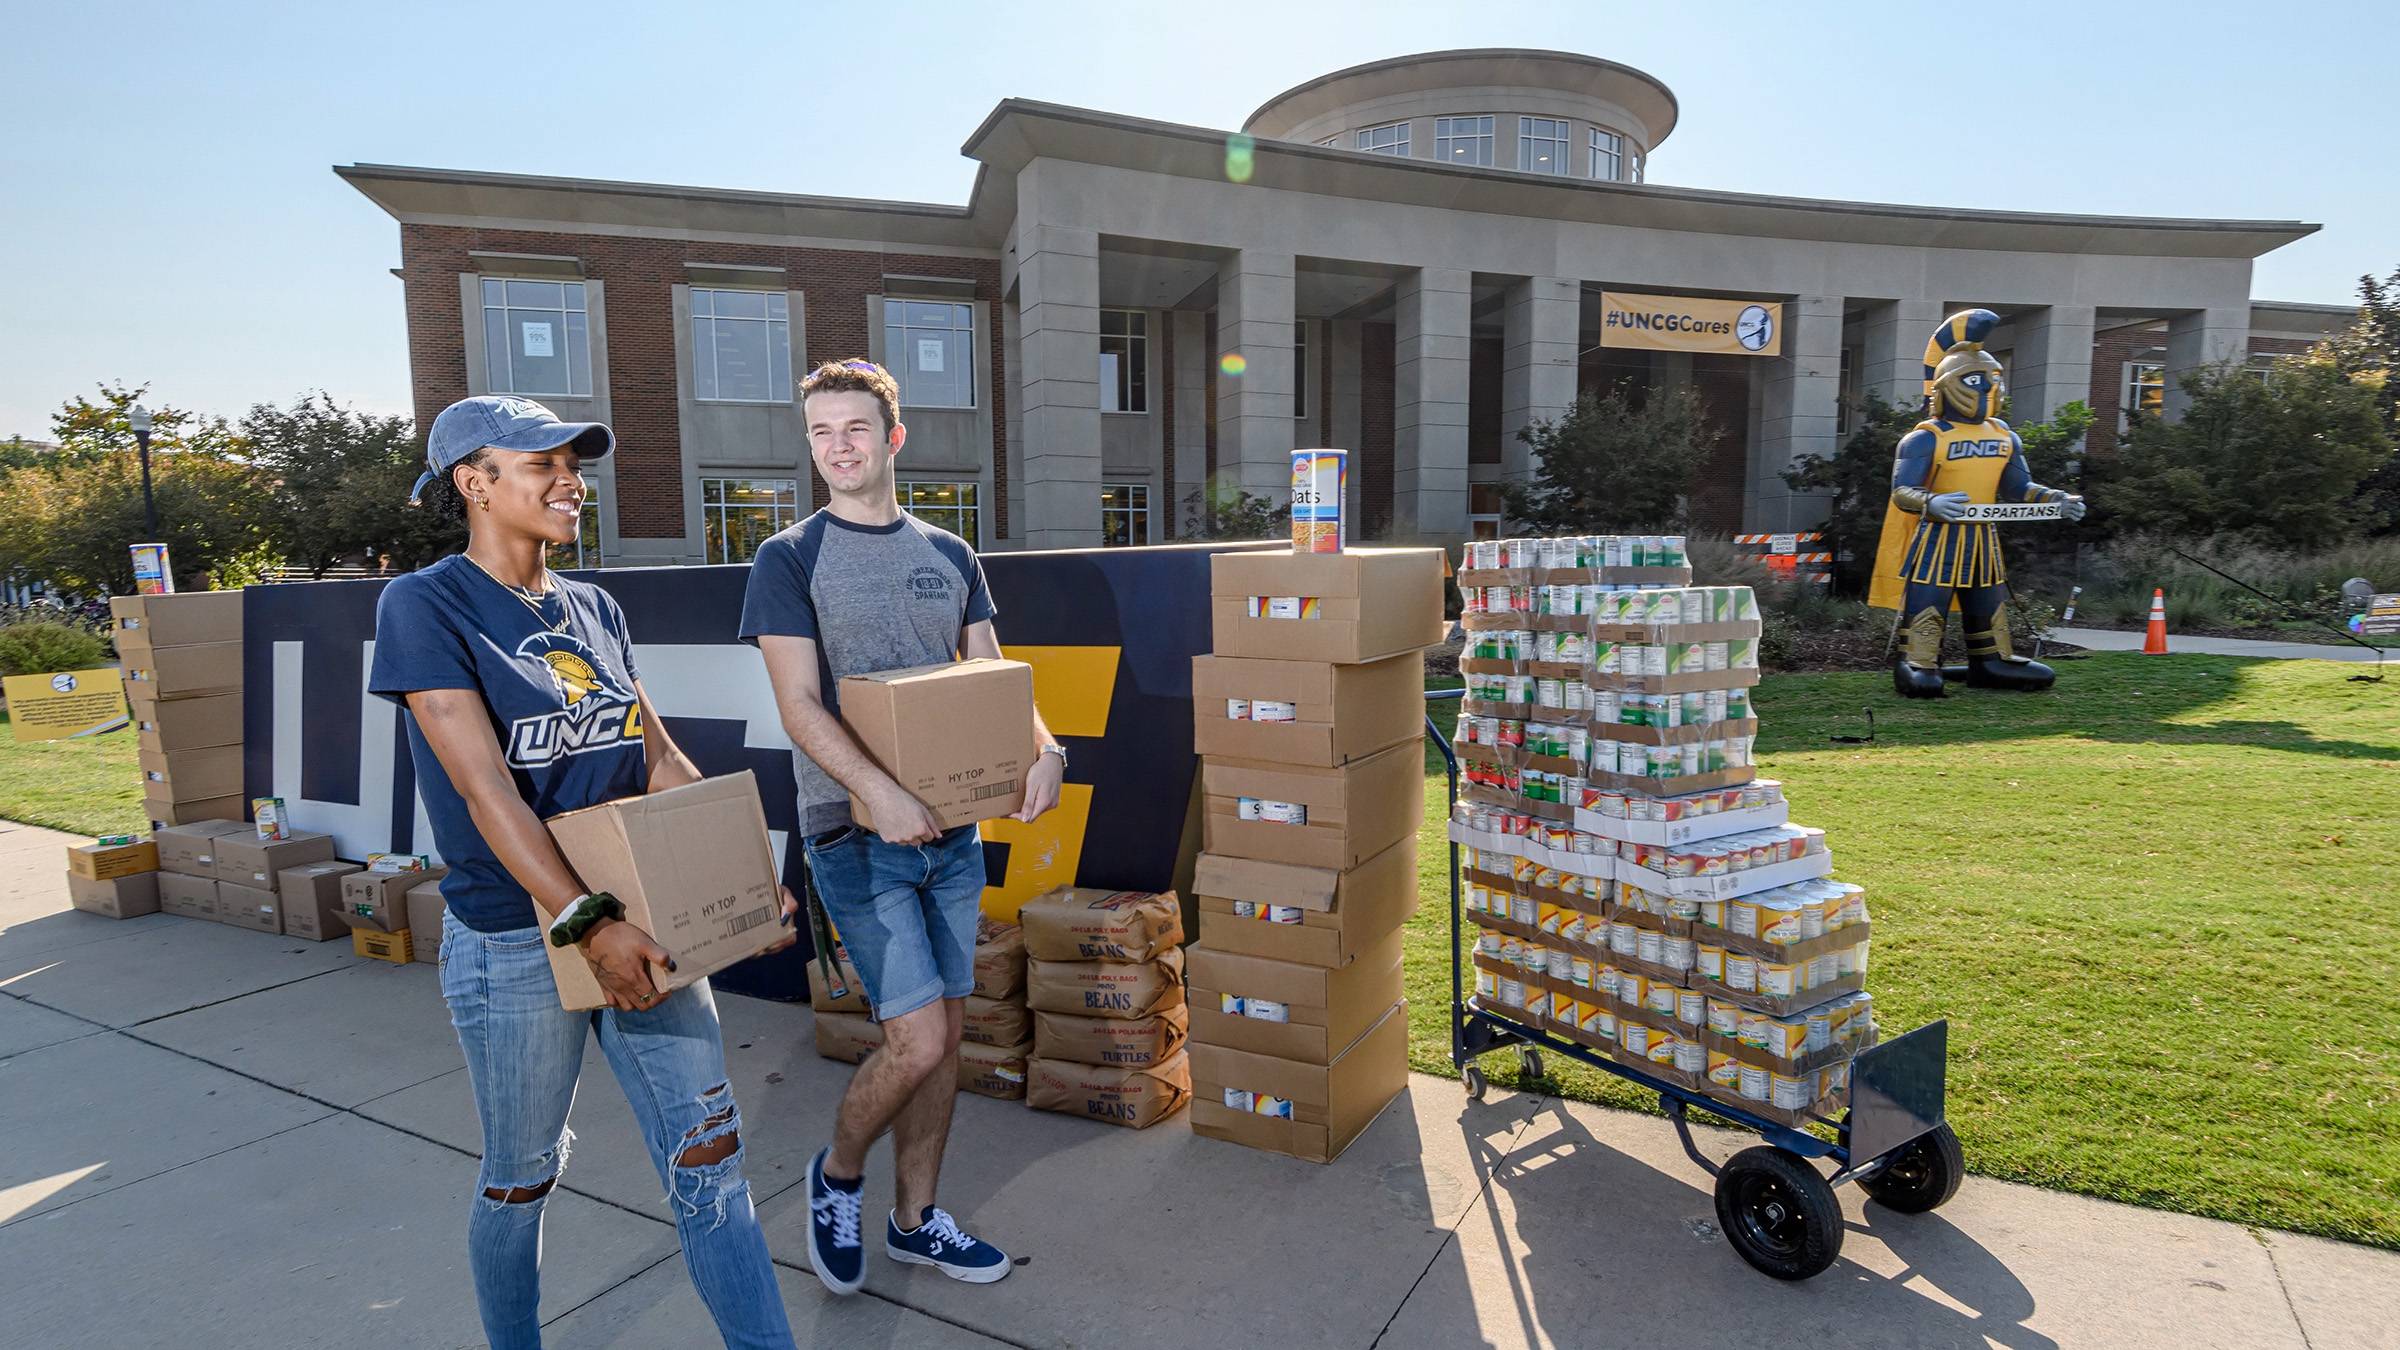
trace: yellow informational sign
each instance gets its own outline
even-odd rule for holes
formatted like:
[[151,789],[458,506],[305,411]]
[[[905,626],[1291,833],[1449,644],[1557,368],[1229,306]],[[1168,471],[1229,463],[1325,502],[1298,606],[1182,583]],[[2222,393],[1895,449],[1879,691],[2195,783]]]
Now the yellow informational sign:
[[79,671],[4,677],[3,685],[15,738],[19,742],[65,739],[97,734],[129,725],[129,718],[120,672],[112,667]]
[[1608,347],[1756,356],[1780,356],[1783,323],[1781,303],[1612,292],[1603,292],[1601,346]]

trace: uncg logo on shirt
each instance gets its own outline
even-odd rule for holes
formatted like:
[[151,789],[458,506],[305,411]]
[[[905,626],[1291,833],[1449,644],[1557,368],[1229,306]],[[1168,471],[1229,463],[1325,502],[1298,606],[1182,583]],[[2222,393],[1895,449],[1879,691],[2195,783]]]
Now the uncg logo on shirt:
[[1986,439],[1973,441],[1961,440],[1952,442],[1948,449],[1948,458],[1952,460],[2006,457],[2010,452],[2010,441],[2003,439]]
[[642,741],[639,702],[630,690],[613,685],[600,662],[580,640],[570,635],[544,631],[529,636],[517,649],[518,657],[534,657],[544,663],[561,706],[558,710],[519,718],[510,724],[507,759],[514,768],[540,768],[572,756]]
[[940,569],[930,566],[920,566],[911,571],[907,580],[907,585],[913,597],[919,599],[942,600],[948,598],[951,583],[949,579]]

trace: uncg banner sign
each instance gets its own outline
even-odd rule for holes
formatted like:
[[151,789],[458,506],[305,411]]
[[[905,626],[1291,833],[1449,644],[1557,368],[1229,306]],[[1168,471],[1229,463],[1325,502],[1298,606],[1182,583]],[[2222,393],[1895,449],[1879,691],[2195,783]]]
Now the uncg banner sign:
[[[1192,746],[1191,659],[1210,650],[1209,555],[1248,544],[983,555],[1005,654],[1033,665],[1038,706],[1071,758],[1060,804],[1035,823],[985,822],[986,911],[1010,919],[1024,901],[1058,885],[1153,890],[1170,888],[1188,862],[1197,761]],[[361,858],[372,852],[437,852],[416,788],[403,719],[395,706],[366,692],[382,580],[253,586],[244,593],[246,780],[247,795],[283,797],[295,826],[333,834],[340,857]],[[675,740],[707,775],[754,771],[784,879],[798,892],[797,799],[791,752],[761,656],[737,637],[747,565],[577,572],[615,597],[625,612],[645,687]],[[810,943],[804,927],[798,947],[715,976],[722,989],[788,999],[801,997]]]
[[1773,302],[1611,292],[1602,292],[1601,346],[1608,347],[1767,357],[1780,355],[1783,327],[1782,304]]

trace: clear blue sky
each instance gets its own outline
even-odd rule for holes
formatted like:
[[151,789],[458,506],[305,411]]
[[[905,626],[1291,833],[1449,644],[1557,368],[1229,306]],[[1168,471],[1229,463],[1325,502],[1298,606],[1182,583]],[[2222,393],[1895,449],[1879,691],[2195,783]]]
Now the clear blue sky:
[[152,383],[152,400],[228,414],[315,388],[376,411],[408,411],[396,224],[332,175],[331,164],[364,161],[946,202],[963,202],[973,171],[957,148],[998,99],[1014,95],[1229,130],[1267,97],[1314,75],[1370,59],[1454,46],[1556,47],[1604,56],[1651,71],[1679,94],[1683,120],[1653,161],[1653,181],[1717,189],[1956,206],[2318,221],[2323,232],[2260,260],[2254,296],[2348,302],[2357,274],[2400,267],[2400,196],[2382,98],[2392,82],[2389,4],[1982,4],[1384,3],[838,4],[42,4],[12,0],[0,55],[7,113],[0,141],[0,434],[44,436],[57,403],[103,379]]

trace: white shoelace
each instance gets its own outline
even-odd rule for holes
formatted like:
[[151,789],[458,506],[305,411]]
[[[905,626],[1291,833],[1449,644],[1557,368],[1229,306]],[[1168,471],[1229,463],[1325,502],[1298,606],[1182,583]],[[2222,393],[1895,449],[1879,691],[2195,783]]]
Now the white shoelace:
[[936,1239],[934,1246],[935,1254],[939,1255],[943,1242],[962,1252],[971,1248],[972,1242],[957,1226],[954,1219],[943,1209],[934,1207],[920,1231],[930,1230]]
[[830,1217],[837,1247],[860,1247],[860,1225],[863,1195],[862,1190],[844,1190],[827,1182],[824,1197],[811,1206],[820,1220]]

